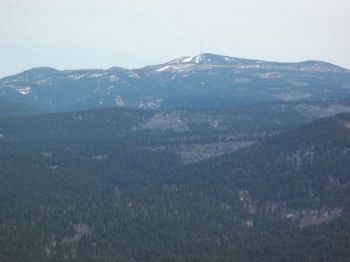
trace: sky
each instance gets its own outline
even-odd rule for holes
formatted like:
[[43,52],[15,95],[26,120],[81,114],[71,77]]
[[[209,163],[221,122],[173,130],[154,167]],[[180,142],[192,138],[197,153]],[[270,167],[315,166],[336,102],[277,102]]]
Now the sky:
[[295,62],[309,60],[318,60],[327,61],[350,69],[350,0],[344,0],[128,0],[0,0],[0,77],[14,74],[33,67],[46,66],[63,69],[106,68],[117,66],[128,68],[136,68],[152,64],[159,64],[178,57],[203,53],[212,53],[236,57],[266,60]]

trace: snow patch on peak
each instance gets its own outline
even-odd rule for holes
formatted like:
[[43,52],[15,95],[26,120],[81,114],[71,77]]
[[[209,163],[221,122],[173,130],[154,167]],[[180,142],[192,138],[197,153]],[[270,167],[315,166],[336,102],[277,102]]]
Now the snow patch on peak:
[[109,78],[110,81],[115,82],[119,81],[119,77],[118,77],[114,75],[110,75]]
[[166,70],[169,69],[169,66],[165,66],[156,70],[159,72],[161,72]]
[[193,60],[197,57],[183,57],[181,62],[184,63],[189,63],[193,62]]
[[30,94],[32,90],[30,86],[20,86],[18,87],[13,87],[13,89],[17,92],[22,95],[26,95]]
[[115,98],[115,102],[117,106],[119,106],[123,107],[125,104],[121,96],[116,96]]
[[198,64],[202,62],[203,61],[203,57],[200,55],[198,56],[185,56],[181,58],[176,59],[169,62],[168,64]]
[[136,72],[134,71],[129,71],[127,74],[128,77],[130,78],[137,79],[141,79],[140,75]]
[[212,65],[229,65],[237,62],[237,59],[232,57],[216,55],[207,53],[205,53],[195,56],[187,56],[173,60],[166,64],[170,65],[179,64],[191,64]]
[[79,80],[87,75],[83,74],[82,75],[76,74],[69,74],[67,77],[70,79],[75,80]]
[[90,78],[98,78],[102,77],[107,73],[99,73],[95,72],[97,73],[93,73],[88,76]]

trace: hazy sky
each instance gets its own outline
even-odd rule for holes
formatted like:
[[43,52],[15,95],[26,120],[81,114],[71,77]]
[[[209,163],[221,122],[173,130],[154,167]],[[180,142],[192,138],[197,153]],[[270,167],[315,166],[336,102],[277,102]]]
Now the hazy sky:
[[60,69],[91,68],[105,68],[116,66],[131,68],[164,62],[177,57],[208,52],[246,58],[254,58],[279,61],[324,60],[350,68],[350,0],[122,0],[0,0],[0,76],[12,74],[32,67],[48,66]]

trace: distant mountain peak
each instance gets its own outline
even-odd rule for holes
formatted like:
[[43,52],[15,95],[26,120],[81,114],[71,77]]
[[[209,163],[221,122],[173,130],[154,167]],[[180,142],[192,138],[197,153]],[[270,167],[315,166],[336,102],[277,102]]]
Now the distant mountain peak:
[[212,65],[229,64],[239,61],[240,59],[232,57],[226,56],[217,55],[208,53],[204,53],[194,56],[186,56],[169,61],[167,64],[171,65],[176,64],[214,64]]
[[233,66],[237,66],[245,68],[281,68],[299,70],[303,71],[324,72],[348,72],[349,70],[340,67],[333,64],[321,61],[314,61],[292,62],[272,62],[260,60],[238,58],[236,57],[225,56],[208,53],[204,53],[194,56],[186,56],[172,60],[165,64],[166,66],[185,65],[202,65]]
[[48,76],[54,74],[60,73],[60,71],[56,69],[49,67],[36,67],[25,71],[19,74],[26,77],[27,76],[33,76],[36,78],[40,78]]
[[24,71],[24,73],[26,72],[28,73],[33,72],[37,73],[38,72],[44,72],[49,73],[58,72],[60,71],[54,68],[48,67],[34,67],[34,68]]

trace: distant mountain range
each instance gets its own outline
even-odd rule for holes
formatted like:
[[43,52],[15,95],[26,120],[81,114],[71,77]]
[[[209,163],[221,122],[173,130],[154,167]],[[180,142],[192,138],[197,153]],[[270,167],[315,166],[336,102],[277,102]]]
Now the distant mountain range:
[[123,107],[145,109],[170,109],[182,107],[197,108],[230,108],[240,106],[271,102],[302,101],[318,101],[338,99],[350,95],[350,71],[332,64],[316,61],[310,61],[298,63],[279,63],[235,58],[210,54],[203,54],[196,56],[179,58],[160,65],[153,65],[138,69],[127,69],[116,67],[105,70],[96,69],[86,70],[65,70],[61,71],[44,67],[31,69],[22,73],[0,79],[0,97],[12,103],[29,106],[44,112],[58,112],[105,107]]

